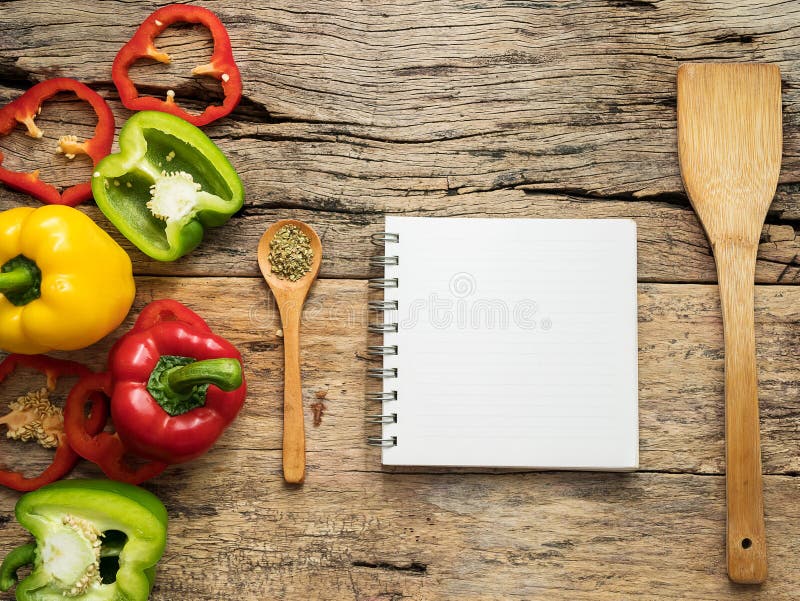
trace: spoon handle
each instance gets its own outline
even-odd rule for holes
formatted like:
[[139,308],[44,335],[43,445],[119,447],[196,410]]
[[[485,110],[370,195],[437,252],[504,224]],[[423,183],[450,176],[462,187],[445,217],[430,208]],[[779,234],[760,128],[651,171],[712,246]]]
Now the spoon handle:
[[715,247],[723,320],[725,347],[726,470],[727,498],[727,557],[729,578],[737,583],[761,583],[767,578],[767,566],[762,487],[755,337],[754,328],[754,288],[753,283],[756,259],[756,245],[742,242],[725,241]]
[[291,301],[281,307],[281,316],[283,331],[285,360],[284,383],[284,419],[283,442],[283,472],[285,481],[289,483],[303,483],[305,474],[305,441],[300,362],[300,340],[299,336],[301,305],[296,306]]

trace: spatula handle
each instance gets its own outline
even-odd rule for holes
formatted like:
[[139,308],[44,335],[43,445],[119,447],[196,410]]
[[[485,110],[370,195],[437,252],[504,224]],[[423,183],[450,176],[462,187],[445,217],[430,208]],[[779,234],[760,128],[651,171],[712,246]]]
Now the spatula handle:
[[728,242],[714,247],[717,266],[724,328],[725,352],[726,465],[727,503],[727,559],[729,579],[739,583],[761,583],[767,578],[767,562],[763,506],[754,317],[754,279],[757,245],[738,242]]
[[284,418],[283,441],[283,472],[285,481],[289,483],[303,483],[305,475],[305,440],[300,361],[300,339],[299,335],[301,308],[300,303],[296,306],[290,301],[281,306],[281,316],[283,331],[285,361],[284,384]]

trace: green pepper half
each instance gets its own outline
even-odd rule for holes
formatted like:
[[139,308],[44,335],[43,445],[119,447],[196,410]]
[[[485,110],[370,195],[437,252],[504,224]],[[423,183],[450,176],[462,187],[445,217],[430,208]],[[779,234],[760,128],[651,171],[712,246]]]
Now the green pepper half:
[[[21,601],[53,601],[67,598],[77,601],[147,601],[155,578],[155,566],[163,554],[166,542],[167,513],[162,503],[151,493],[131,485],[107,480],[65,480],[48,485],[21,497],[15,509],[18,522],[32,533],[36,542],[24,545],[11,552],[0,566],[0,590],[5,591],[16,585],[16,600]],[[25,579],[18,583],[17,570],[32,563],[33,568]]]
[[221,226],[243,206],[244,188],[235,170],[222,152],[200,129],[178,117],[158,111],[143,111],[133,115],[124,125],[119,136],[120,152],[106,157],[97,164],[92,181],[92,191],[97,205],[123,235],[147,255],[161,261],[173,261],[193,250],[202,240],[205,227]]

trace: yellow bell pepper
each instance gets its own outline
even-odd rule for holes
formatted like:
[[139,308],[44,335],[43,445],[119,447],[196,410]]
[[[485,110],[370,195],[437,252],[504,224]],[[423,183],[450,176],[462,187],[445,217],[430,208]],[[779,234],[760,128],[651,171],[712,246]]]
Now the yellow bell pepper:
[[49,205],[39,208],[21,207],[0,212],[0,349],[14,353],[34,354],[57,350],[76,350],[95,343],[120,325],[131,308],[135,292],[131,261],[126,252],[103,230],[81,211],[66,206]]

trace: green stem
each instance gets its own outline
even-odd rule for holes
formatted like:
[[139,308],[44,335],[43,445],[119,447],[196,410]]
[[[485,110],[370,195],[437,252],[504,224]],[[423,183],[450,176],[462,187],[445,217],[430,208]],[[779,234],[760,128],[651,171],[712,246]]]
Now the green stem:
[[0,293],[15,292],[30,288],[34,282],[33,274],[29,270],[22,267],[18,267],[10,271],[0,274]]
[[185,366],[172,369],[165,373],[165,385],[179,395],[191,391],[194,387],[206,384],[212,384],[224,391],[231,391],[237,389],[242,384],[242,375],[241,364],[237,359],[229,358],[221,358],[193,362]]
[[227,392],[235,390],[241,386],[243,381],[241,365],[238,359],[225,358],[197,361],[193,358],[169,355],[162,355],[150,375],[147,386],[147,390],[157,403],[171,416],[180,415],[205,404],[208,387],[212,384]]
[[41,284],[42,274],[35,262],[23,255],[18,255],[0,266],[0,294],[4,295],[9,302],[16,306],[23,306],[39,298],[41,294]]
[[24,566],[33,564],[35,560],[36,543],[29,543],[15,549],[8,554],[0,567],[0,591],[7,591],[18,583],[17,571]]

